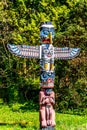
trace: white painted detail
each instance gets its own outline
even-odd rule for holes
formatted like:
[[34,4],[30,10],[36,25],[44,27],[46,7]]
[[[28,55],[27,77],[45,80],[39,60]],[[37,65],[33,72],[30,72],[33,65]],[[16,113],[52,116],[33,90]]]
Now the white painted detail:
[[40,44],[40,52],[39,50],[40,56],[40,60],[42,57],[42,46]]
[[52,28],[54,28],[54,26],[49,24],[48,25],[46,24],[45,24],[40,27]]

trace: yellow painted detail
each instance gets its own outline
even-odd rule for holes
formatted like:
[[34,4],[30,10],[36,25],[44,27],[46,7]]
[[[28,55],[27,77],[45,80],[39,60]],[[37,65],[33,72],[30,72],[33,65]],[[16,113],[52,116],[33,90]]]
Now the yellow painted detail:
[[52,44],[53,43],[52,38],[52,32],[50,32],[49,35],[50,43]]
[[47,70],[48,70],[49,65],[47,64],[49,63],[45,63],[44,65],[44,69]]
[[54,71],[54,64],[50,64],[50,70],[53,71]]

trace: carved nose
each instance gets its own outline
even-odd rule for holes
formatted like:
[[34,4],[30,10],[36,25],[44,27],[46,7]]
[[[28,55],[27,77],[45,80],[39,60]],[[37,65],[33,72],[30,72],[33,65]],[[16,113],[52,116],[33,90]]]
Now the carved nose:
[[50,78],[48,78],[48,83],[51,83],[52,81],[52,79]]

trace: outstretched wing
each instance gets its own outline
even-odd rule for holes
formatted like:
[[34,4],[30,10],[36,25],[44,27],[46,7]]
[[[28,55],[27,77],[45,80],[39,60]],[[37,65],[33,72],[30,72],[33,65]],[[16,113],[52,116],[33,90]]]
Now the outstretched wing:
[[80,48],[67,48],[69,47],[62,48],[58,48],[54,47],[54,58],[57,59],[64,59],[62,60],[67,59],[71,59],[77,56],[78,56],[79,52],[80,52]]
[[39,48],[41,47],[37,46],[33,46],[21,45],[7,44],[7,48],[8,48],[10,52],[17,56],[24,58],[39,58]]

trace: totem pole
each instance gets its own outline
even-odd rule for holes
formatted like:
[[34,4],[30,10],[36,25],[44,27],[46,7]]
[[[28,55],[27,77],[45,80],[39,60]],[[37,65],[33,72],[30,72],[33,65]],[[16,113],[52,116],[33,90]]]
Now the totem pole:
[[39,95],[40,113],[40,130],[54,130],[55,124],[56,126],[55,119],[55,112],[54,108],[55,102],[55,94],[53,90],[54,86],[55,73],[54,68],[54,60],[57,59],[71,59],[75,57],[79,54],[80,50],[79,48],[67,48],[69,47],[59,48],[53,47],[52,42],[53,44],[54,34],[54,27],[51,22],[44,22],[41,24],[40,31],[40,38],[41,44],[40,46],[36,46],[18,45],[14,45],[8,44],[7,46],[10,52],[16,55],[17,56],[24,58],[36,58],[40,59],[40,72],[41,70],[40,79],[40,87],[41,89]]

